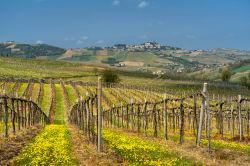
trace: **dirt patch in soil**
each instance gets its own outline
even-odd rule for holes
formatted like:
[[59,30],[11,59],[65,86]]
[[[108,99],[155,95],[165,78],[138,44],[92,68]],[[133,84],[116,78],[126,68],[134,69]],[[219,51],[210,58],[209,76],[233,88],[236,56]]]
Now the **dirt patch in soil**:
[[92,144],[88,144],[85,136],[79,132],[79,131],[75,126],[69,125],[69,130],[71,134],[73,147],[72,146],[73,154],[73,155],[77,157],[79,163],[77,163],[81,166],[95,166],[99,165],[104,166],[120,166],[120,165],[124,166],[128,165],[128,163],[115,153],[109,149],[105,148],[104,152],[102,153],[98,153],[96,150],[96,146]]
[[41,126],[34,126],[24,131],[20,132],[19,132],[15,135],[10,135],[9,138],[4,139],[0,140],[0,165],[14,165],[11,163],[13,163],[12,159],[18,155],[21,150],[31,139],[35,137],[42,128]]
[[137,67],[142,67],[144,64],[144,62],[132,61],[122,61],[124,62],[120,62],[126,65],[124,66]]

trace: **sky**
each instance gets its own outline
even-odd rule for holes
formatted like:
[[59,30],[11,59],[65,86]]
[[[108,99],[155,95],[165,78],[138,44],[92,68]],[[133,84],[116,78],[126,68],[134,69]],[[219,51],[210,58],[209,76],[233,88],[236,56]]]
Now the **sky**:
[[45,43],[66,48],[80,48],[92,46],[111,46],[118,43],[133,44],[137,44],[149,41],[155,41],[165,45],[169,45],[189,49],[229,48],[250,50],[250,0],[0,0],[0,41],[13,41],[32,44],[39,43]]

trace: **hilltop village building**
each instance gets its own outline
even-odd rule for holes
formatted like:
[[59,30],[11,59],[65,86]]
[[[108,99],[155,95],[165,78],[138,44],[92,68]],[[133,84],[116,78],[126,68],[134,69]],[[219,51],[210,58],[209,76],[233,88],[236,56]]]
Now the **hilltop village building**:
[[155,42],[146,42],[146,43],[134,45],[118,44],[112,47],[114,49],[125,49],[123,50],[128,49],[160,49],[161,47],[161,45],[159,43]]

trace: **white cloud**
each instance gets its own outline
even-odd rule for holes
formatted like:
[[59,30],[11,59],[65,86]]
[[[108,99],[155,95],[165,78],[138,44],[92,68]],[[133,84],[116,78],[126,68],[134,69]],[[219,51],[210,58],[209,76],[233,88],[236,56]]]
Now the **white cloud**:
[[120,0],[114,0],[113,3],[114,6],[116,6],[120,5]]
[[43,44],[45,42],[41,40],[37,40],[36,43],[37,44]]
[[142,1],[138,4],[138,8],[144,8],[148,6],[150,4],[146,1]]

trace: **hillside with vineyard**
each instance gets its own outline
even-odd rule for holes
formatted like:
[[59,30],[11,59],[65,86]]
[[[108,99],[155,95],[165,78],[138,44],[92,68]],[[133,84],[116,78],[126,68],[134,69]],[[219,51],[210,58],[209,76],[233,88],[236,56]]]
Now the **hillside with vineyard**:
[[[202,50],[190,50],[161,44],[154,42],[146,42],[142,44],[136,44],[132,45],[124,44],[115,44],[114,46],[104,47],[69,48],[62,48],[46,44],[32,44],[20,43],[12,41],[7,42],[0,42],[0,57],[10,57],[35,59],[54,60],[69,61],[83,63],[87,65],[94,65],[114,68],[115,70],[136,71],[142,72],[146,74],[151,74],[174,79],[182,79],[179,77],[185,77],[189,79],[220,80],[221,70],[229,68],[232,75],[231,82],[240,82],[240,78],[248,75],[249,71],[249,64],[248,60],[250,55],[250,51],[230,48],[218,48]],[[234,69],[239,65],[243,68],[239,70]]]
[[88,66],[78,63],[44,60],[30,60],[18,58],[10,58],[2,57],[0,61],[0,136],[0,165],[249,165],[250,159],[249,132],[249,101],[249,90],[236,84],[213,82],[175,81],[171,80],[156,79],[150,75],[142,75],[138,73],[115,71],[120,77],[120,83],[105,83],[102,79],[102,72],[107,70],[103,67]]

